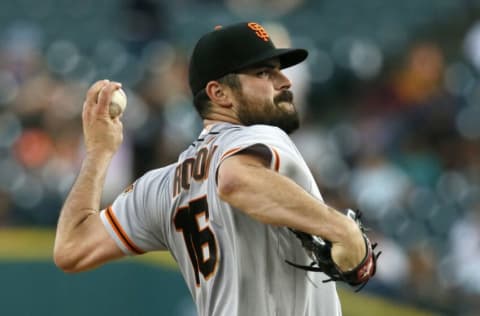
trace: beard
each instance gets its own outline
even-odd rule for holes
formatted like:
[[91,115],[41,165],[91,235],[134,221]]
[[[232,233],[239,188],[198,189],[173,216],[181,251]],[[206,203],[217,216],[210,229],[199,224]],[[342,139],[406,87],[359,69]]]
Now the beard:
[[293,92],[286,90],[283,91],[273,99],[273,102],[269,100],[265,100],[262,102],[253,98],[245,96],[243,93],[238,93],[237,98],[240,104],[237,115],[242,124],[248,126],[256,124],[261,124],[270,125],[278,127],[288,134],[289,134],[299,128],[299,117],[293,102]]

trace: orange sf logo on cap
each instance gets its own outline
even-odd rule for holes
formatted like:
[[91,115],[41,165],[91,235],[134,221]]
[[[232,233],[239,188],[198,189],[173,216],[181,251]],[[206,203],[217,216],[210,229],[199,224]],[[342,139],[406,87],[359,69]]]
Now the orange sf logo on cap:
[[259,24],[257,23],[251,22],[247,24],[249,28],[255,31],[256,35],[260,38],[265,41],[267,41],[269,40],[269,36],[265,29]]

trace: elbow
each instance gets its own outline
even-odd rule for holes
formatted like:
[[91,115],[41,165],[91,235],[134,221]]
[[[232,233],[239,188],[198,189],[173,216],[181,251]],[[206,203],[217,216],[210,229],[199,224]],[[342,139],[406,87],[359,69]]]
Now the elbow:
[[79,260],[75,259],[75,255],[70,251],[64,247],[65,248],[61,248],[57,246],[56,246],[54,250],[53,257],[54,264],[61,270],[66,273],[74,273],[82,271],[78,268],[79,266]]
[[70,262],[69,261],[65,256],[56,254],[54,256],[54,262],[57,267],[58,268],[64,272],[67,273],[71,273],[75,272],[73,268],[74,265]]
[[56,251],[54,251],[54,254],[53,259],[55,264],[58,268],[64,272],[68,273],[72,273],[75,272],[74,269],[74,263],[69,260],[67,255],[63,253]]

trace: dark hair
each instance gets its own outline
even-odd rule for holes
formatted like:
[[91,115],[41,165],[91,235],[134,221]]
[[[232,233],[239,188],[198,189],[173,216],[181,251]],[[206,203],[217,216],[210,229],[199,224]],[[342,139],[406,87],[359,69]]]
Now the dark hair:
[[[207,94],[205,89],[201,89],[193,98],[193,103],[195,107],[201,118],[204,118],[209,112],[211,104],[211,100]],[[237,74],[233,73],[224,76],[216,81],[220,83],[229,87],[234,90],[240,90],[241,86],[241,83],[239,79]]]

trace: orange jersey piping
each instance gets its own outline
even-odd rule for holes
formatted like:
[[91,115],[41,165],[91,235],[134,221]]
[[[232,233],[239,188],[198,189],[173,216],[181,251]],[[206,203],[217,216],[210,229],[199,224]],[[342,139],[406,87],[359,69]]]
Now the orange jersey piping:
[[130,239],[126,233],[121,226],[118,220],[114,214],[111,206],[109,206],[106,210],[106,217],[117,236],[127,249],[136,254],[143,254],[146,252],[141,249],[132,241]]

